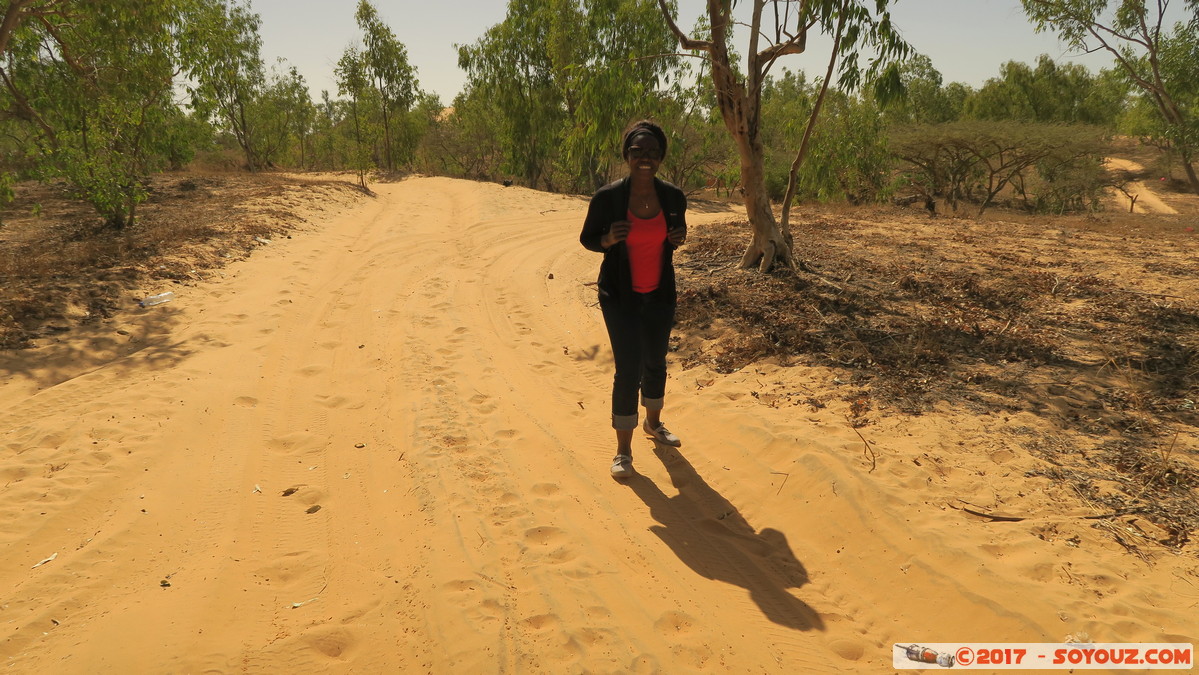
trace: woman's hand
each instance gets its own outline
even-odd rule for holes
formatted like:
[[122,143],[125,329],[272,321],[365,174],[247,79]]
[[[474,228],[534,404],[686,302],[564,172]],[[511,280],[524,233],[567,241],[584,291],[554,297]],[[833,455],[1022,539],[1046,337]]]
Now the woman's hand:
[[673,246],[678,247],[684,243],[686,238],[686,227],[678,227],[668,231],[668,240]]
[[625,241],[627,238],[631,228],[631,222],[626,220],[612,222],[608,233],[601,238],[601,244],[605,249],[609,248],[617,243]]

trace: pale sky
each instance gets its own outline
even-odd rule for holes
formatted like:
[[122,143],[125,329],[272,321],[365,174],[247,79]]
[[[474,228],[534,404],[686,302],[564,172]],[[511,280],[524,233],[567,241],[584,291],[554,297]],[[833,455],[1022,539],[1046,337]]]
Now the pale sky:
[[[1020,9],[1019,0],[899,0],[892,5],[893,22],[916,49],[929,56],[947,83],[957,81],[976,87],[998,74],[1001,64],[1011,60],[1033,63],[1041,53],[1059,61],[1080,62],[1094,72],[1112,65],[1107,55],[1073,55],[1051,34],[1037,34]],[[505,18],[507,0],[373,0],[381,16],[406,47],[422,88],[438,95],[447,106],[465,85],[465,73],[458,68],[455,44],[472,44],[490,27]],[[281,56],[304,76],[314,100],[319,100],[322,88],[337,98],[333,68],[347,46],[361,42],[354,15],[358,0],[252,0],[251,8],[261,16],[262,56],[270,66]],[[805,54],[782,58],[779,66],[813,75],[823,75],[827,55],[813,42]],[[678,0],[680,27],[690,27],[706,3],[701,0]]]

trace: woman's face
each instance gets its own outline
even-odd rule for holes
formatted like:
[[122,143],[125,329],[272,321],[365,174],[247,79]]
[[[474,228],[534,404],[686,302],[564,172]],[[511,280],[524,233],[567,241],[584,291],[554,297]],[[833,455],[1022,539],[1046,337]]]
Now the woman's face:
[[635,136],[632,143],[627,152],[626,159],[632,176],[647,175],[651,177],[656,174],[662,160],[662,150],[656,137],[651,134],[646,133]]

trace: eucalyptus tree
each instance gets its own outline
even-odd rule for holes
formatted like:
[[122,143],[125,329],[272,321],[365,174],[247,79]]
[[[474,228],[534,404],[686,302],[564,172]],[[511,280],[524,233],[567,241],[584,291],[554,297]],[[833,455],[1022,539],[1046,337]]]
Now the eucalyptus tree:
[[669,86],[662,94],[656,112],[670,138],[670,161],[663,166],[666,178],[687,192],[707,187],[732,191],[736,184],[735,155],[715,108],[715,100],[710,81],[701,69],[699,73],[693,73],[690,65],[684,62],[674,73]]
[[928,55],[916,54],[900,65],[899,72],[905,95],[881,112],[888,123],[900,123],[935,124],[955,121],[961,117],[965,100],[973,90],[961,83],[945,84],[941,73],[936,69]]
[[[811,136],[808,157],[799,168],[795,183],[797,196],[821,201],[838,200],[860,203],[879,199],[885,190],[884,177],[889,173],[892,161],[886,149],[883,128],[885,119],[876,104],[868,98],[839,91],[825,93],[825,118]],[[809,82],[804,74],[784,70],[781,76],[767,78],[763,85],[761,138],[765,147],[766,187],[772,200],[785,200],[790,178],[794,139],[803,136],[823,83],[819,81]]]
[[293,141],[299,144],[300,164],[304,162],[304,144],[314,108],[304,79],[295,67],[288,67],[285,61],[280,58],[278,67],[272,70],[252,107],[252,116],[256,120],[255,155],[264,166],[271,166],[290,158]]
[[592,190],[606,181],[607,157],[613,156],[623,128],[634,119],[653,115],[659,99],[659,86],[672,66],[671,45],[673,40],[657,20],[657,10],[653,0],[510,0],[506,17],[472,45],[459,46],[459,64],[467,73],[471,91],[492,101],[504,116],[499,138],[506,154],[506,169],[534,186],[556,187],[559,178],[573,189]]
[[[398,40],[391,29],[380,19],[377,9],[367,0],[360,0],[357,7],[356,20],[364,35],[361,55],[367,77],[377,94],[382,129],[384,137],[384,151],[383,156],[386,170],[393,171],[396,165],[393,120],[406,114],[417,101],[419,90],[415,70],[409,63],[406,47]],[[410,156],[414,149],[412,139],[405,139],[409,141],[401,150],[405,157]]]
[[418,165],[426,172],[479,180],[495,180],[500,178],[505,159],[505,151],[496,132],[505,125],[504,114],[492,101],[469,86],[456,96],[449,109],[442,111],[428,133],[422,136],[417,155]]
[[[799,170],[809,151],[812,136],[828,91],[836,75],[838,89],[854,91],[864,82],[872,82],[879,96],[894,95],[901,87],[895,64],[909,53],[909,46],[892,27],[887,0],[875,0],[873,13],[862,0],[750,0],[748,42],[744,76],[730,57],[733,24],[733,0],[707,0],[707,16],[712,35],[707,40],[689,36],[678,28],[667,0],[658,0],[662,15],[683,49],[705,53],[711,62],[710,70],[722,119],[737,148],[741,164],[741,184],[754,235],[741,260],[741,268],[756,267],[764,273],[777,265],[794,267],[788,221]],[[823,79],[790,169],[781,222],[775,218],[767,190],[761,129],[761,97],[766,77],[781,57],[806,52],[808,32],[816,30],[830,38],[831,46]],[[873,54],[866,66],[861,63],[858,55],[865,49]]]
[[1187,21],[1168,25],[1172,12],[1168,0],[1020,0],[1025,12],[1039,31],[1052,31],[1074,48],[1087,51],[1103,50],[1112,55],[1118,67],[1152,104],[1162,120],[1164,133],[1179,156],[1191,188],[1199,194],[1199,176],[1194,165],[1199,148],[1199,103],[1191,93],[1199,76],[1199,63],[1194,57],[1199,51],[1199,0],[1183,0]]
[[1110,87],[1110,77],[1103,73],[1093,74],[1084,66],[1077,64],[1058,64],[1045,54],[1039,56],[1035,65],[1012,61],[1002,64],[999,77],[990,79],[967,100],[965,112],[970,118],[993,121],[1010,120],[1052,123],[1114,125],[1123,105],[1120,92]]
[[490,102],[501,114],[496,135],[505,156],[503,170],[521,178],[531,187],[537,187],[551,170],[550,163],[566,115],[559,102],[553,76],[553,68],[540,36],[548,34],[550,26],[548,4],[529,0],[510,0],[505,20],[488,29],[474,45],[459,45],[459,66],[468,74],[467,86],[475,96]]
[[348,117],[352,127],[352,148],[350,154],[350,165],[355,171],[361,188],[367,191],[366,174],[373,167],[372,155],[373,137],[372,128],[363,109],[369,101],[372,93],[366,60],[357,48],[349,47],[344,52],[335,69],[339,93],[342,97],[347,97]]
[[248,170],[258,171],[266,160],[261,156],[263,148],[259,137],[259,120],[255,109],[266,85],[266,72],[261,56],[260,17],[251,11],[249,5],[227,4],[222,0],[195,0],[197,9],[181,44],[186,74],[190,79],[191,106],[202,116],[216,119],[223,123],[233,135],[243,152]]

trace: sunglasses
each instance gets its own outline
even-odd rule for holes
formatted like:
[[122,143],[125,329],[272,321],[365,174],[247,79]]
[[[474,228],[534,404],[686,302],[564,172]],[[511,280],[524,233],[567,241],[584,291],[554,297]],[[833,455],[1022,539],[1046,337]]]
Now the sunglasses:
[[662,153],[661,149],[652,147],[648,148],[643,148],[639,146],[632,146],[629,150],[629,157],[635,159],[645,159],[658,160],[662,159]]

